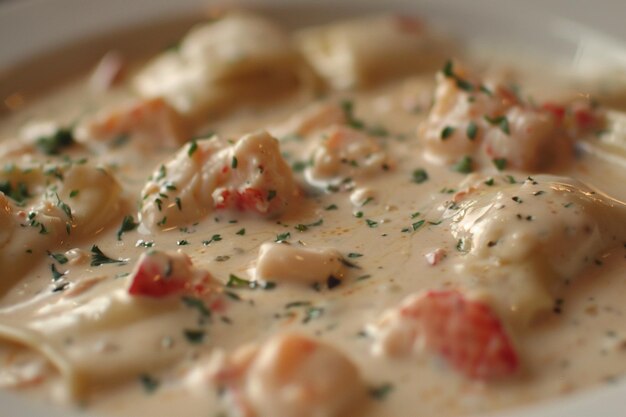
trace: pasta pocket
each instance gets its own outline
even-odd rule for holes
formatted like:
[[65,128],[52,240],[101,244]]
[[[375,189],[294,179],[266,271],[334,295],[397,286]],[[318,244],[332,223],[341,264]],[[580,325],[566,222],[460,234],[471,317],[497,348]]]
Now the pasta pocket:
[[300,49],[318,73],[335,89],[346,89],[367,86],[390,78],[428,70],[439,64],[450,48],[442,39],[431,33],[420,19],[410,16],[384,15],[339,22],[325,26],[306,28],[295,35]]
[[272,97],[292,91],[310,77],[307,68],[292,46],[289,36],[273,23],[259,16],[246,13],[231,13],[215,21],[200,25],[191,30],[176,49],[165,52],[148,64],[135,78],[135,87],[143,97],[162,97],[178,111],[191,120],[205,119],[209,115],[217,113],[232,105]]

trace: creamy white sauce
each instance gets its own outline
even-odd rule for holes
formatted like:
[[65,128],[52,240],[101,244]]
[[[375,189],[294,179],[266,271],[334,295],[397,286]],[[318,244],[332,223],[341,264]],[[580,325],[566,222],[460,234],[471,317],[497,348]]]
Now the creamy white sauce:
[[[355,165],[330,158],[321,174],[305,166],[332,132],[313,129],[280,141],[280,151],[290,167],[303,195],[278,217],[267,217],[231,210],[209,209],[191,223],[153,229],[143,226],[116,236],[125,214],[138,219],[138,204],[147,178],[175,155],[176,147],[147,150],[126,142],[100,155],[76,145],[63,154],[109,167],[123,188],[124,202],[116,218],[87,236],[69,238],[19,259],[29,268],[0,298],[0,331],[2,335],[0,383],[50,401],[64,401],[69,408],[79,404],[106,415],[218,415],[225,406],[207,380],[192,378],[194,371],[204,366],[216,349],[229,354],[244,344],[265,342],[270,336],[293,331],[318,339],[342,352],[357,368],[365,388],[379,395],[362,396],[347,415],[379,416],[458,415],[526,404],[617,379],[626,369],[626,328],[623,323],[623,293],[626,289],[624,241],[606,247],[567,280],[552,311],[534,318],[528,326],[506,321],[522,364],[517,373],[495,383],[471,380],[458,373],[435,354],[396,358],[371,355],[372,340],[363,331],[408,295],[421,291],[469,287],[455,265],[462,259],[452,225],[436,210],[453,196],[447,190],[460,191],[466,175],[426,159],[417,127],[426,117],[434,89],[434,71],[404,79],[392,79],[371,89],[342,93],[330,92],[315,102],[331,107],[348,98],[353,104],[353,116],[369,129],[378,128],[367,151],[355,150]],[[209,319],[177,297],[138,300],[128,295],[129,275],[146,246],[163,251],[182,251],[192,259],[195,268],[206,269],[221,286],[204,299],[206,305],[219,302]],[[133,97],[128,81],[106,93],[91,94],[83,78],[5,118],[0,127],[5,146],[12,146],[28,123],[52,120],[62,127]],[[308,98],[298,94],[285,100],[268,100],[261,106],[245,107],[193,129],[193,135],[213,131],[226,140],[260,130],[293,133],[293,117],[310,117]],[[263,268],[265,275],[254,271],[261,247],[277,240],[287,241],[295,248],[329,248],[328,263],[319,270],[331,271],[339,283],[321,280],[315,288],[309,284],[315,274],[302,272],[278,281],[270,278],[285,265]],[[620,201],[626,200],[624,167],[583,152],[569,163],[549,173],[576,178]],[[276,288],[224,288],[231,275],[248,280],[275,281]],[[91,245],[97,245],[107,256],[124,262],[91,267]],[[543,100],[565,96],[566,86],[558,86],[537,98]],[[61,253],[78,248],[62,265],[45,252]],[[520,182],[540,172],[504,171]],[[421,183],[412,180],[415,169],[425,169],[429,178]],[[513,81],[531,92],[537,84],[526,85],[523,71]],[[342,255],[349,266],[335,266],[334,250]],[[1,161],[18,163],[14,152]],[[28,347],[12,343],[26,340],[35,341]],[[446,253],[435,262],[433,252]],[[500,177],[487,168],[485,176]],[[64,276],[55,277],[51,265]],[[349,151],[337,158],[351,159]],[[52,363],[42,365],[42,355]]]

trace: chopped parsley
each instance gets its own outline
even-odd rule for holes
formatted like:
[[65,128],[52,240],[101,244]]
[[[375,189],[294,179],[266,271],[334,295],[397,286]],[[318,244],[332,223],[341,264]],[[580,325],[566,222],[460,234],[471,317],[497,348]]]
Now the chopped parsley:
[[187,153],[188,157],[192,157],[195,152],[197,151],[198,147],[197,143],[195,139],[193,139],[190,144]]
[[231,162],[231,168],[233,169],[237,169],[238,165],[238,160],[236,156],[233,156]]
[[383,400],[393,391],[394,387],[391,383],[385,383],[375,387],[373,387],[369,389],[369,395],[373,398],[377,400]]
[[366,224],[371,228],[376,228],[378,226],[378,222],[370,219],[366,219]]
[[268,191],[267,200],[268,202],[272,200],[276,197],[277,192],[274,190],[270,190]]
[[331,204],[327,206],[324,209],[327,211],[333,210],[337,210],[338,208],[339,207],[335,204]]
[[354,114],[354,103],[350,100],[344,100],[341,102],[341,106],[347,121],[347,124],[351,127],[355,129],[363,129],[365,126],[364,122],[356,118]]
[[18,205],[24,202],[27,198],[31,197],[27,187],[25,183],[19,182],[14,187],[9,181],[0,182],[0,191],[10,198],[15,201]]
[[455,133],[455,128],[451,126],[447,126],[442,129],[440,137],[441,137],[441,140],[446,140]]
[[208,240],[201,241],[204,246],[208,246],[210,244],[214,242],[218,242],[222,240],[222,238],[220,234],[215,234]]
[[67,128],[59,128],[56,132],[49,136],[43,136],[38,138],[35,143],[36,148],[41,152],[47,155],[55,155],[59,154],[61,150],[74,144],[74,138],[72,130]]
[[139,223],[136,223],[132,215],[128,215],[123,218],[122,223],[117,233],[117,241],[121,241],[122,234],[126,232],[131,231],[138,227]]
[[412,181],[418,184],[419,184],[423,183],[429,179],[429,175],[428,175],[427,171],[421,168],[417,168],[419,169],[415,169],[412,173]]
[[160,385],[160,381],[158,380],[154,377],[148,374],[142,374],[139,376],[139,380],[143,387],[145,392],[150,394],[156,391]]
[[291,238],[291,236],[290,232],[283,232],[285,233],[278,234],[276,237],[275,242],[284,242]]
[[324,309],[320,307],[315,307],[311,306],[305,310],[305,315],[302,321],[302,323],[306,324],[307,323],[322,316],[324,312]]
[[457,172],[467,174],[472,172],[473,170],[473,161],[471,157],[469,156],[465,156],[456,164],[452,166],[452,170],[456,171]]
[[478,132],[478,128],[475,122],[474,121],[470,121],[466,129],[466,134],[469,140],[474,140],[476,137]]
[[58,271],[55,264],[50,264],[51,274],[52,272],[52,277],[53,281],[56,281],[63,277],[65,274]]
[[498,170],[499,171],[503,171],[507,166],[507,159],[505,158],[496,158],[492,160],[494,165]]
[[490,116],[484,115],[484,119],[492,125],[494,126],[498,126],[502,132],[503,132],[507,135],[510,135],[510,129],[509,122],[506,116],[488,117]]
[[204,342],[205,336],[206,335],[204,330],[202,329],[185,329],[184,328],[183,333],[188,342],[192,344],[200,344]]
[[126,260],[120,259],[114,259],[109,257],[103,253],[97,245],[93,245],[91,249],[91,261],[90,266],[99,266],[105,264],[116,264],[114,263],[122,264],[126,263]]
[[230,274],[229,279],[226,286],[230,288],[236,288],[259,289],[270,290],[275,288],[276,284],[273,282],[266,282],[252,281],[241,278],[233,274]]
[[53,259],[60,264],[64,264],[68,262],[68,259],[64,254],[60,253],[54,253],[48,252],[48,255]]
[[204,301],[198,298],[190,296],[182,296],[181,301],[185,306],[189,308],[194,309],[200,313],[201,317],[211,317],[211,311],[207,307],[204,302]]
[[246,232],[246,229],[244,228],[242,228],[236,232],[237,235],[244,236]]
[[460,77],[454,72],[453,63],[450,59],[445,64],[443,70],[442,68],[442,73],[448,78],[453,79],[456,83],[457,87],[465,91],[471,91],[475,88],[471,83],[464,79]]

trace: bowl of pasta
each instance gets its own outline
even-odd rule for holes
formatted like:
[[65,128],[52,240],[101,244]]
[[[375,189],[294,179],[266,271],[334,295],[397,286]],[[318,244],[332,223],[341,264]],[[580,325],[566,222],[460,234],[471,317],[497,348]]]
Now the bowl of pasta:
[[621,1],[604,2],[602,10],[566,2],[462,1],[289,1],[27,0],[0,4],[0,99],[0,396],[5,416],[83,415],[108,417],[157,416],[329,417],[422,416],[567,417],[620,414],[623,408],[626,341],[623,313],[626,263],[626,60]]

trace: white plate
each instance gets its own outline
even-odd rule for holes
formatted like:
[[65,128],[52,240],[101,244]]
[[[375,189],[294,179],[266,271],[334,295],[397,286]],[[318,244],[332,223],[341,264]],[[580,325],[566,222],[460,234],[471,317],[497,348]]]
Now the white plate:
[[[622,24],[626,13],[626,2],[622,0],[606,0],[598,2],[575,2],[571,0],[528,1],[498,0],[385,0],[340,1],[334,0],[239,0],[224,1],[194,0],[17,0],[0,4],[0,92],[10,88],[3,79],[4,71],[38,55],[79,40],[169,17],[186,16],[207,6],[221,3],[226,5],[260,8],[297,24],[381,10],[410,10],[422,14],[438,25],[472,42],[481,44],[508,45],[516,51],[530,51],[556,57],[562,62],[566,62],[570,71],[587,71],[612,67],[626,68],[626,49],[622,40],[626,40],[626,25]],[[498,415],[498,417],[566,417],[619,416],[626,415],[626,383],[603,387]],[[70,417],[69,412],[38,404],[33,404],[16,395],[0,391],[0,415],[8,417]]]

